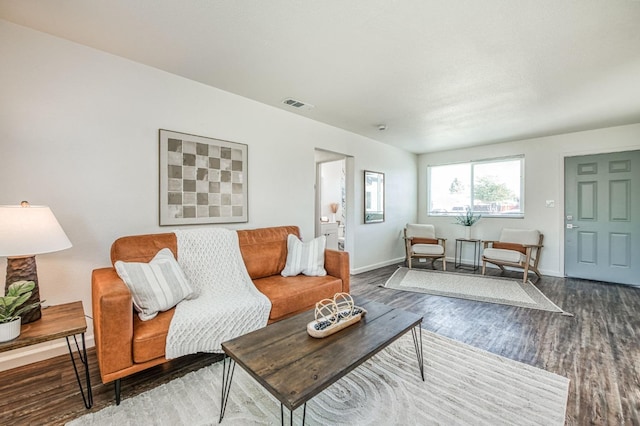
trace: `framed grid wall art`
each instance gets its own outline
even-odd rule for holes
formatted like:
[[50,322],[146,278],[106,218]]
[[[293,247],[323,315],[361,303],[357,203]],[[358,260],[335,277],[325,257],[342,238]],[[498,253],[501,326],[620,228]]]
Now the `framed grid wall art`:
[[160,153],[160,225],[206,224],[219,223],[235,223],[248,221],[247,155],[248,145],[160,129],[159,133]]

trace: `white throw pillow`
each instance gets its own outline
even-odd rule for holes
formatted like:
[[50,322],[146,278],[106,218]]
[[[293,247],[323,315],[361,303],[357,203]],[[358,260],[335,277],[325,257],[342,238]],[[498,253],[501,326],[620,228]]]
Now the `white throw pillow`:
[[182,300],[190,297],[194,292],[184,273],[175,259],[170,249],[166,248],[160,250],[149,263],[115,261],[115,268],[119,276],[125,283],[131,292],[134,305],[142,321],[153,319],[159,312],[169,310]]
[[324,254],[326,242],[326,237],[322,236],[318,237],[311,241],[303,243],[296,235],[288,234],[287,245],[288,250],[286,263],[285,267],[281,273],[283,277],[295,276],[301,273],[308,276],[324,276],[327,274],[324,268]]

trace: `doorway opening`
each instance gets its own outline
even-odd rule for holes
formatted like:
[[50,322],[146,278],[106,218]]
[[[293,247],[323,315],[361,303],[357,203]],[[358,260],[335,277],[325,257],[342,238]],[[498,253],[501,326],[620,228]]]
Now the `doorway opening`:
[[354,185],[353,180],[353,157],[338,153],[316,149],[315,154],[316,173],[315,236],[325,235],[327,240],[326,247],[330,249],[351,252],[353,247],[352,234],[352,205]]

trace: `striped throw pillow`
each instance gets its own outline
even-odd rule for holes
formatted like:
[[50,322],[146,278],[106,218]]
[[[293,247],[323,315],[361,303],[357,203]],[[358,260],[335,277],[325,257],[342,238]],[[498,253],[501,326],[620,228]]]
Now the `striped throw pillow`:
[[194,292],[184,273],[175,259],[170,249],[165,248],[160,250],[149,263],[129,262],[117,261],[114,266],[118,274],[132,293],[133,302],[139,316],[142,321],[153,319],[159,312],[169,310],[182,300],[191,297]]
[[297,236],[290,234],[287,241],[287,257],[285,267],[281,273],[282,276],[286,277],[299,275],[301,273],[308,276],[324,276],[327,274],[324,268],[324,254],[326,242],[326,237],[322,236],[318,237],[311,241],[303,243]]

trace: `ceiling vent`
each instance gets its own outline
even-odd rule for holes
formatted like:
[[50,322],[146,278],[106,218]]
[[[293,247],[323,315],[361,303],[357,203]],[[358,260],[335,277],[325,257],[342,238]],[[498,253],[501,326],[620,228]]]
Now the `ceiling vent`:
[[304,109],[309,110],[314,108],[314,105],[309,104],[292,98],[287,98],[282,101],[284,104],[297,109]]

